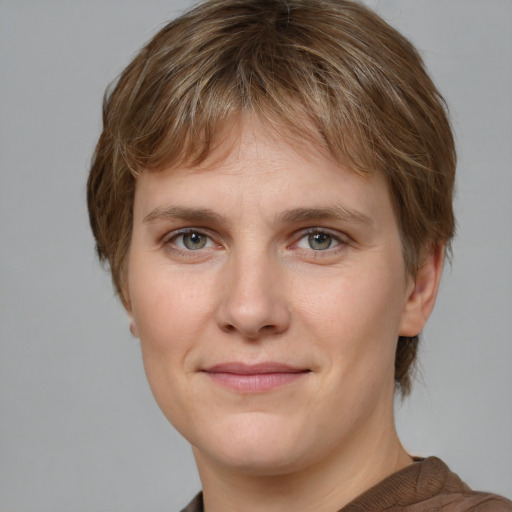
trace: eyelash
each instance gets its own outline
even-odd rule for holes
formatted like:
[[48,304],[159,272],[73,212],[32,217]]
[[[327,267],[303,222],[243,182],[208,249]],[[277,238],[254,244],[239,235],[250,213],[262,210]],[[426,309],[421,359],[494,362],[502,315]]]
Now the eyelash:
[[[337,254],[348,246],[350,241],[347,236],[342,236],[342,234],[338,232],[334,233],[326,228],[313,227],[299,233],[299,236],[295,242],[289,247],[296,251],[303,251],[304,253],[308,253],[308,257],[320,258],[330,256]],[[299,247],[298,244],[304,239],[313,235],[326,235],[337,245],[330,245],[324,249],[313,249],[312,247],[306,248]]]
[[[313,227],[301,231],[294,237],[295,241],[286,247],[288,249],[306,254],[310,258],[318,258],[335,255],[349,245],[350,242],[347,236],[341,236],[339,232],[334,233],[329,230],[324,228]],[[164,237],[162,243],[165,248],[181,256],[187,257],[196,258],[200,255],[205,255],[205,251],[210,252],[221,247],[221,244],[216,243],[211,235],[206,230],[199,228],[184,228],[170,233]],[[329,237],[335,245],[330,244],[326,249],[316,249],[299,247],[298,243],[312,235],[325,235]],[[210,246],[196,249],[188,249],[177,246],[175,242],[186,235],[193,235],[195,234],[207,238],[206,244]]]
[[[220,244],[215,243],[212,236],[209,235],[205,230],[196,228],[184,228],[170,233],[163,238],[162,245],[168,250],[181,256],[187,257],[196,258],[200,255],[204,255],[206,250],[209,252],[220,247]],[[176,245],[176,241],[186,235],[192,235],[195,234],[207,238],[206,243],[214,244],[215,248],[211,245],[205,248],[199,248],[195,250],[182,248]]]

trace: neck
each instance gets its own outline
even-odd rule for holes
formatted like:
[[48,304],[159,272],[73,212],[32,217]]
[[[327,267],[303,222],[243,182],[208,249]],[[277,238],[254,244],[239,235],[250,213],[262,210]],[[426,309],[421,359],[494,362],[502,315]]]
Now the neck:
[[326,457],[315,463],[288,473],[279,475],[271,474],[265,475],[244,473],[219,465],[196,450],[194,452],[203,488],[205,512],[219,512],[227,510],[235,512],[275,512],[284,510],[326,512],[336,512],[364,492],[395,472],[412,463],[412,459],[406,452],[398,439],[392,415],[391,418],[376,417],[376,425],[367,425],[362,429],[357,429],[352,438],[334,450]]

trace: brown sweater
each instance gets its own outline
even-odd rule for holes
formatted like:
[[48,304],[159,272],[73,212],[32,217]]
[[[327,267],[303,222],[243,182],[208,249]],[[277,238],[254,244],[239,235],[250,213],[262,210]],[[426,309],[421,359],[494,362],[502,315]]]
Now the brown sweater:
[[[385,479],[342,508],[339,512],[494,512],[512,512],[512,502],[505,498],[492,494],[473,491],[439,459],[434,457],[430,457],[425,459],[421,459]],[[200,492],[194,499],[182,512],[204,512],[202,495]]]

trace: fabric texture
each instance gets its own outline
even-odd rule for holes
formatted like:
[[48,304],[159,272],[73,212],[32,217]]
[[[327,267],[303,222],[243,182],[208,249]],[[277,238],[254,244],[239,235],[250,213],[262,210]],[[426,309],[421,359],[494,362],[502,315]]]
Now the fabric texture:
[[[512,512],[512,502],[505,498],[494,494],[473,491],[437,457],[430,457],[425,459],[418,459],[412,464],[388,477],[339,510],[339,512]],[[199,493],[182,512],[204,512],[202,493]]]

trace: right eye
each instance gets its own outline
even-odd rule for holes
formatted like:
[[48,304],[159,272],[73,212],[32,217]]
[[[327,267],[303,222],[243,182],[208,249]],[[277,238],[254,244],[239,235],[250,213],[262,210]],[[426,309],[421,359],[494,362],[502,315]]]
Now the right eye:
[[195,251],[214,247],[215,245],[209,236],[197,230],[192,230],[179,233],[170,238],[168,243],[172,243],[177,248],[184,251]]

